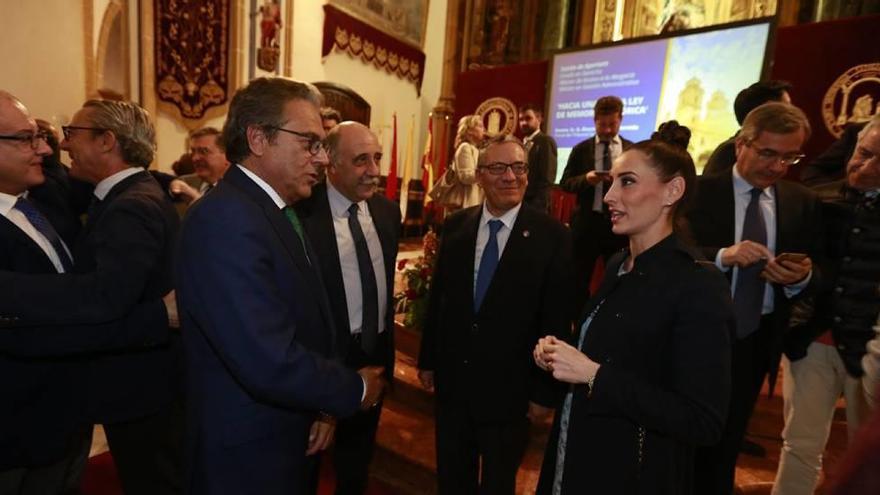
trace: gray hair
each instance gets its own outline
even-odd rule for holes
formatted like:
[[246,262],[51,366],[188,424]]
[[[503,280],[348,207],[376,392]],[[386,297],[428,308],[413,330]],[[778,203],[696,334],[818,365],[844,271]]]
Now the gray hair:
[[118,143],[122,159],[128,164],[145,168],[149,167],[154,157],[156,149],[156,143],[155,130],[148,112],[138,105],[132,102],[103,100],[88,100],[82,107],[92,109],[91,123],[96,127],[113,133]]
[[873,129],[880,126],[880,113],[876,113],[878,114],[873,115],[864,127],[859,131],[858,136],[858,140],[860,141]]
[[748,114],[743,122],[742,128],[738,139],[749,141],[756,139],[763,132],[769,132],[779,134],[788,134],[803,130],[805,134],[805,140],[809,138],[811,131],[810,123],[803,111],[793,105],[780,102],[768,102],[757,107]]
[[275,77],[273,78],[258,78],[253,80],[246,86],[238,90],[231,101],[227,118],[223,128],[222,140],[225,144],[227,159],[233,163],[239,163],[249,156],[251,152],[247,134],[248,127],[255,126],[261,128],[270,143],[274,141],[277,134],[277,128],[282,127],[286,122],[283,115],[285,104],[292,100],[304,100],[313,104],[318,111],[324,99],[318,89],[309,83]]
[[518,146],[523,151],[524,157],[524,162],[528,165],[528,154],[521,140],[510,134],[502,134],[489,139],[486,145],[480,150],[477,165],[479,167],[486,165],[488,151],[492,148],[507,143],[512,143]]

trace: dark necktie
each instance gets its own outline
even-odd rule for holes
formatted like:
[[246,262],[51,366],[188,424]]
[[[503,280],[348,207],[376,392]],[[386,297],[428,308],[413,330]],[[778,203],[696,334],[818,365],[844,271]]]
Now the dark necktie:
[[19,197],[14,208],[20,211],[40,234],[47,239],[55,251],[60,260],[65,272],[71,272],[73,267],[72,261],[62,242],[60,237],[50,223],[32,203],[23,197]]
[[475,311],[479,310],[498,264],[499,258],[499,248],[497,240],[497,233],[504,224],[499,220],[495,219],[488,222],[490,231],[488,240],[482,254],[479,265],[475,291],[474,306]]
[[374,269],[368,246],[358,218],[359,207],[357,203],[353,203],[348,209],[348,223],[354,242],[361,282],[362,294],[362,312],[361,339],[363,351],[369,354],[374,351],[378,335],[378,291]]
[[[739,267],[734,296],[734,305],[737,322],[737,337],[741,339],[746,337],[758,329],[763,305],[765,287],[766,282],[759,276],[766,263],[757,262],[747,267]],[[760,205],[760,197],[762,190],[755,188],[751,190],[751,198],[746,210],[743,225],[741,241],[749,240],[767,246],[767,231],[766,226]]]
[[304,230],[296,212],[292,206],[287,206],[282,209],[285,215],[293,227],[293,228],[301,242],[303,250],[305,254],[307,263],[311,264],[308,254],[308,251],[306,246]]
[[[595,193],[593,207],[593,211],[600,212],[604,211],[607,207],[605,205],[603,200],[604,196],[604,181],[601,180],[595,187]],[[600,171],[609,171],[612,165],[610,145],[610,141],[604,141],[605,140],[599,142],[603,147],[602,154],[602,167]]]

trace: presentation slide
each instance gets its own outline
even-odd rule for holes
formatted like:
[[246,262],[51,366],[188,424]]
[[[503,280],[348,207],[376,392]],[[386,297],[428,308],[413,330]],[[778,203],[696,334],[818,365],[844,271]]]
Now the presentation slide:
[[574,52],[556,54],[553,58],[550,95],[546,121],[548,133],[556,139],[559,149],[558,156],[557,183],[562,176],[572,148],[578,143],[595,135],[593,109],[598,98],[608,95],[618,96],[625,102],[620,135],[634,142],[647,139],[660,123],[674,119],[693,130],[689,149],[700,171],[714,148],[735,133],[738,127],[733,111],[733,100],[739,91],[760,79],[769,31],[769,22],[737,27]]

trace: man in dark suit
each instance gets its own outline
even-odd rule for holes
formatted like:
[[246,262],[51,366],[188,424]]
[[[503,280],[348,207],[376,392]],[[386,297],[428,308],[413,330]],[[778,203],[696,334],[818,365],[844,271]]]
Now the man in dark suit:
[[171,251],[177,227],[176,214],[155,180],[143,169],[153,160],[154,130],[145,111],[133,104],[92,100],[74,115],[70,126],[66,126],[62,146],[72,157],[71,175],[95,184],[96,203],[71,258],[77,261],[72,270],[76,275],[32,276],[2,272],[2,286],[11,289],[0,298],[0,314],[8,315],[16,327],[56,324],[95,325],[125,317],[142,305],[152,308],[136,323],[144,336],[136,348],[102,353],[89,358],[86,418],[104,424],[110,448],[126,493],[179,493],[181,472],[177,459],[182,417],[175,406],[180,399],[179,339],[176,335],[168,336],[169,319],[175,316],[167,313],[162,297],[171,291]]
[[216,189],[189,209],[182,231],[177,269],[179,301],[187,361],[187,490],[193,494],[251,493],[289,495],[310,493],[310,477],[306,456],[326,446],[334,426],[330,416],[350,416],[359,408],[376,406],[381,390],[381,367],[363,368],[356,373],[334,360],[337,334],[318,263],[319,259],[291,205],[310,196],[317,179],[317,168],[327,165],[319,111],[320,95],[313,86],[280,78],[258,78],[236,93],[232,101],[223,133],[227,156],[233,164]]
[[611,182],[609,172],[613,161],[633,143],[618,135],[622,119],[623,101],[615,96],[605,96],[597,100],[594,109],[595,135],[573,147],[559,184],[565,191],[577,194],[577,204],[571,220],[571,228],[574,251],[575,303],[577,308],[583,307],[589,297],[589,287],[595,265],[600,256],[605,260],[626,245],[626,238],[613,234],[607,208],[603,200],[604,195]]
[[[788,169],[803,158],[801,149],[810,132],[810,126],[802,111],[790,104],[771,102],[758,107],[746,117],[736,145],[737,161],[729,174],[702,176],[689,218],[695,239],[708,258],[730,277],[737,321],[737,330],[732,351],[732,390],[727,422],[720,444],[697,453],[695,493],[727,495],[733,492],[736,458],[763,381],[768,372],[775,374],[781,351],[782,336],[788,324],[792,300],[812,290],[819,282],[818,271],[811,260],[822,258],[822,232],[818,199],[814,194],[802,186],[782,180]],[[776,257],[784,253],[807,255],[802,259],[785,260]]]
[[[326,183],[316,185],[309,200],[296,204],[309,238],[320,255],[317,261],[326,287],[337,333],[337,346],[346,365],[353,370],[372,365],[384,367],[386,380],[390,383],[393,378],[394,354],[393,286],[401,215],[398,205],[375,193],[379,180],[382,148],[375,135],[364,125],[354,122],[344,122],[331,129],[325,142],[330,159]],[[338,421],[333,455],[337,494],[362,494],[366,490],[369,464],[373,454],[382,402],[378,406]],[[353,219],[359,223],[352,226]]]
[[545,212],[549,210],[550,204],[550,190],[556,180],[557,160],[557,146],[554,139],[541,131],[543,116],[542,110],[534,104],[529,103],[522,106],[519,110],[519,126],[524,138],[523,143],[527,152],[527,161],[529,169],[528,184],[525,195],[524,204]]
[[440,494],[486,493],[514,494],[516,474],[527,440],[528,418],[536,419],[547,413],[545,407],[554,407],[561,394],[547,374],[540,371],[530,358],[530,352],[545,331],[561,336],[569,335],[571,318],[570,237],[564,227],[545,213],[521,206],[528,179],[524,148],[518,140],[508,136],[495,139],[480,153],[476,178],[486,194],[484,204],[463,210],[446,219],[430,291],[428,311],[419,356],[419,378],[427,389],[436,387],[436,425],[438,480]]
[[221,131],[211,126],[197,129],[190,134],[190,154],[194,169],[194,173],[182,176],[172,181],[169,187],[170,192],[183,200],[187,206],[202,196],[218,184],[229,167],[221,137]]

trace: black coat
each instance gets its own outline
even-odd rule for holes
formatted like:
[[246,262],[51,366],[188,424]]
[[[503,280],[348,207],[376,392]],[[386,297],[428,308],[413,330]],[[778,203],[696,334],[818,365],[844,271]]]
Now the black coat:
[[[601,365],[589,397],[585,385],[574,386],[563,480],[563,494],[689,494],[692,488],[694,447],[713,444],[720,439],[728,405],[730,381],[730,340],[735,325],[728,284],[715,268],[673,234],[638,256],[630,273],[618,277],[619,268],[629,254],[627,250],[611,258],[601,289],[588,304],[579,324],[602,302],[585,337],[583,348],[586,355]],[[550,494],[555,471],[559,411],[548,443],[537,494]]]
[[826,243],[823,287],[812,299],[810,315],[807,321],[793,327],[784,340],[786,357],[794,361],[806,356],[808,345],[830,328],[837,348],[849,375],[856,377],[863,376],[861,361],[866,352],[866,344],[876,336],[873,329],[880,311],[880,220],[880,201],[864,202],[861,194],[845,187],[844,180],[822,186],[817,189],[823,201],[823,217],[826,227]]
[[[821,219],[821,206],[816,195],[807,188],[781,179],[775,184],[776,210],[776,253],[807,253],[813,261],[813,273],[809,283],[793,300],[800,299],[816,290],[821,284],[822,274],[824,231]],[[714,262],[719,249],[733,245],[735,238],[735,205],[732,172],[700,178],[688,217],[695,242],[701,248],[706,259]],[[792,300],[786,297],[782,286],[774,285],[774,310],[772,314],[773,348],[767,350],[767,358],[770,362],[771,374],[775,372],[782,349],[783,335],[788,326],[791,313]],[[725,273],[729,281],[733,272],[732,268]]]
[[149,309],[131,332],[145,336],[136,348],[105,353],[89,360],[89,417],[96,422],[114,422],[137,418],[154,413],[171,402],[182,390],[181,349],[179,335],[168,335],[167,318],[161,297],[172,289],[172,253],[178,227],[177,215],[164,193],[149,173],[141,172],[128,177],[113,187],[99,206],[93,209],[74,251],[75,275],[50,275],[39,277],[0,272],[0,287],[9,288],[0,299],[0,315],[11,315],[15,320],[9,325],[20,327],[54,324],[91,324],[117,321],[141,307]]
[[547,334],[568,335],[571,324],[570,238],[566,228],[545,213],[525,207],[521,208],[480,309],[476,314],[473,308],[475,246],[482,206],[476,206],[458,212],[446,219],[429,297],[429,305],[420,349],[419,369],[435,370],[435,383],[439,407],[466,407],[475,421],[508,421],[525,418],[529,400],[553,407],[558,399],[558,387],[532,362],[532,351],[539,338]]

